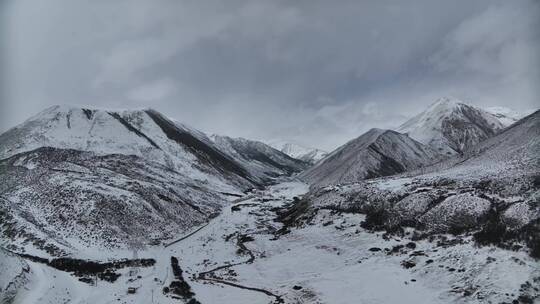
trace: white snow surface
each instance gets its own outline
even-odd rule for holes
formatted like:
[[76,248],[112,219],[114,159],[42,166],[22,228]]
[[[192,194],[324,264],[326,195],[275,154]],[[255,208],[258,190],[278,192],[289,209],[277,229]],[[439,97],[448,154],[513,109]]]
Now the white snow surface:
[[[169,257],[177,257],[187,282],[195,293],[195,298],[202,303],[239,304],[275,303],[276,297],[258,291],[245,289],[201,278],[199,274],[222,265],[234,265],[214,272],[210,278],[215,278],[241,286],[262,289],[283,299],[285,303],[327,303],[331,304],[368,303],[485,303],[512,302],[512,294],[517,295],[521,284],[539,275],[540,270],[536,262],[520,252],[511,252],[491,247],[479,248],[467,243],[449,247],[437,247],[426,241],[417,241],[415,250],[424,254],[409,256],[410,251],[399,254],[387,254],[383,251],[374,251],[370,248],[388,248],[408,241],[400,238],[383,239],[358,227],[364,216],[353,214],[336,214],[322,210],[310,225],[296,229],[276,239],[270,232],[272,226],[280,226],[272,220],[271,208],[279,206],[309,190],[307,185],[294,181],[279,184],[261,192],[254,193],[233,202],[240,210],[234,211],[228,208],[219,216],[194,234],[168,247],[152,247],[139,252],[139,257],[151,257],[157,260],[156,266],[137,269],[140,278],[129,276],[128,270],[121,270],[122,275],[114,284],[99,280],[96,286],[78,281],[73,275],[30,261],[29,283],[18,293],[14,303],[30,304],[35,303],[183,303],[166,295],[161,290],[173,280]],[[234,238],[227,240],[227,236],[236,233],[250,235],[254,240],[244,243],[255,258],[250,264],[248,254],[238,253]],[[414,262],[418,266],[408,269],[400,266],[403,260]],[[116,254],[102,251],[102,259],[106,259]],[[128,286],[137,288],[136,294],[127,294]],[[465,291],[470,292],[470,296],[462,296]],[[330,225],[322,223],[333,221]]]

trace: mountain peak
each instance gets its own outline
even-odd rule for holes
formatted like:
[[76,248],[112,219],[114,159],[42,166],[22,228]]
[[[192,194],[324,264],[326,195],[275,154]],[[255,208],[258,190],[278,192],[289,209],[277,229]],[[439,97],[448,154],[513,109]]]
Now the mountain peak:
[[449,113],[454,111],[462,107],[466,107],[471,106],[459,99],[452,97],[441,97],[431,104],[427,108],[423,113],[434,113],[430,115],[439,115],[445,113]]
[[328,154],[327,152],[316,148],[308,147],[292,142],[281,140],[268,141],[268,145],[284,153],[293,158],[301,160],[305,162],[313,164],[317,162],[323,158]]
[[379,134],[379,135],[384,133],[389,130],[386,129],[374,128],[372,128],[368,130],[365,134]]
[[459,104],[465,104],[463,101],[457,98],[450,96],[444,96],[439,98],[431,105],[440,105],[455,106]]
[[442,97],[429,106],[426,110],[402,124],[396,131],[406,133],[416,140],[433,148],[441,153],[452,155],[453,154],[460,153],[481,141],[492,136],[507,125],[496,116],[482,109],[465,103],[458,99],[451,97]]

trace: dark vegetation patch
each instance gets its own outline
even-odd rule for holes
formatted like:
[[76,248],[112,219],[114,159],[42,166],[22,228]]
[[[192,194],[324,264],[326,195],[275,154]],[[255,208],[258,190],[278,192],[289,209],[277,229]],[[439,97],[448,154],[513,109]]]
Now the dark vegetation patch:
[[116,270],[128,267],[152,267],[155,263],[155,259],[126,259],[109,262],[99,262],[87,260],[68,258],[58,258],[50,259],[24,254],[17,254],[22,257],[29,260],[47,265],[58,270],[71,273],[81,279],[78,280],[88,283],[94,283],[93,277],[95,277],[108,282],[115,282],[121,275],[115,272]]
[[408,260],[404,260],[401,262],[401,266],[402,266],[407,269],[412,268],[416,266],[416,263],[414,261]]
[[277,215],[275,221],[282,223],[283,225],[280,229],[276,231],[275,236],[278,237],[281,235],[286,234],[290,232],[290,228],[295,227],[301,224],[302,220],[300,219],[306,220],[314,216],[309,211],[309,201],[304,199],[299,199],[298,197],[294,197],[291,203],[282,208],[278,208],[274,209]]
[[499,214],[492,212],[486,222],[479,231],[473,234],[474,240],[481,246],[492,245],[511,250],[520,249],[520,245],[515,242],[523,242],[529,249],[529,255],[534,258],[540,259],[540,218],[534,221],[517,230],[511,230],[507,228],[501,220]]
[[171,259],[171,266],[174,278],[175,278],[168,286],[163,288],[163,294],[170,294],[181,297],[182,299],[186,300],[186,303],[193,304],[199,304],[201,303],[194,298],[195,294],[191,289],[190,285],[187,283],[183,277],[183,271],[179,265],[179,262],[177,258],[172,256]]
[[335,212],[333,213],[346,213],[359,214],[363,214],[362,209],[359,205],[355,204],[349,204],[351,205],[343,206],[330,205],[324,206],[322,206],[318,209],[323,210],[330,210]]
[[226,192],[218,192],[220,193],[227,196],[239,197],[243,197],[244,195],[232,193]]
[[416,247],[416,243],[412,242],[408,242],[405,246],[410,249],[415,249]]
[[372,231],[378,231],[387,229],[386,223],[389,216],[388,212],[384,209],[380,208],[371,208],[368,210],[366,210],[365,214],[366,216],[364,221],[359,225],[364,229]]

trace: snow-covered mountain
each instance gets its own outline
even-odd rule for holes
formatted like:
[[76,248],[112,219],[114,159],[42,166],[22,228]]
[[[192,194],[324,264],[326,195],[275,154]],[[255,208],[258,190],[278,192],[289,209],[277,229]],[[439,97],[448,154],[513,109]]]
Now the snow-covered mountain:
[[264,179],[264,181],[270,181],[277,176],[290,175],[301,171],[307,168],[309,164],[301,160],[292,157],[264,143],[242,138],[233,138],[225,136],[212,135],[211,138],[219,149],[226,153],[241,164],[254,176]]
[[[391,176],[320,188],[314,187],[300,200],[284,212],[282,220],[290,229],[307,230],[328,226],[340,231],[347,231],[347,227],[351,227],[346,236],[348,241],[354,240],[359,226],[379,234],[387,242],[397,241],[401,244],[369,248],[374,252],[380,252],[380,256],[399,256],[404,269],[410,269],[416,283],[418,276],[430,276],[432,283],[441,285],[439,289],[448,294],[459,294],[459,303],[536,303],[540,297],[540,281],[529,279],[538,276],[538,260],[540,256],[540,207],[539,203],[540,149],[540,111],[537,111],[491,137],[457,155],[433,165]],[[350,224],[352,219],[360,217],[359,213],[366,217],[359,225]],[[520,275],[507,278],[496,274],[509,272]],[[503,264],[510,260],[521,262]],[[328,158],[333,159],[334,152]]]
[[494,135],[512,122],[509,116],[502,115],[495,115],[482,109],[466,104],[459,100],[445,97],[438,100],[421,113],[402,124],[397,130],[398,132],[405,133],[416,140],[431,147],[440,153],[448,155],[458,154],[486,139]]
[[420,167],[438,161],[438,154],[430,148],[414,140],[406,135],[390,130],[372,129],[364,134],[333,151],[319,163],[301,174],[300,178],[312,184],[321,185],[335,184],[351,182],[377,177],[391,175]]
[[307,147],[297,144],[285,141],[280,140],[276,141],[272,141],[268,143],[272,147],[292,157],[309,163],[314,164],[326,156],[328,152],[315,148],[311,148]]
[[112,111],[79,108],[68,106],[53,106],[0,135],[0,160],[22,152],[26,152],[42,147],[52,147],[60,149],[71,149],[96,153],[98,155],[118,154],[133,155],[165,165],[170,169],[194,178],[213,180],[220,183],[247,186],[253,181],[245,169],[227,155],[220,151],[204,133],[182,124],[176,123],[154,110]]
[[232,157],[222,151],[203,133],[181,124],[175,123],[154,110],[126,111],[105,111],[62,106],[54,106],[0,135],[0,214],[3,224],[1,231],[10,248],[20,252],[37,249],[55,255],[73,252],[81,248],[124,248],[134,242],[145,245],[168,239],[210,219],[227,203],[229,194],[240,194],[243,190],[260,186],[267,176],[255,176]]
[[540,141],[540,111],[536,111],[515,123],[495,136],[484,141],[472,147],[464,152],[463,156],[448,160],[431,170],[440,174],[438,167],[442,166],[448,163],[452,163],[444,174],[450,175],[454,174],[458,174],[463,177],[489,177],[493,180],[502,176],[537,176],[540,172],[538,165],[540,162]]

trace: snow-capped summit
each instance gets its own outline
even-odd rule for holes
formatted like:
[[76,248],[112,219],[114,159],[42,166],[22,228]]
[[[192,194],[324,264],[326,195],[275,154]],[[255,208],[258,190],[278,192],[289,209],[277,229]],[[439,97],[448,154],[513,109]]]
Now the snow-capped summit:
[[90,247],[109,249],[115,247],[126,248],[132,241],[145,245],[169,239],[210,219],[227,203],[229,195],[240,195],[242,191],[261,185],[262,179],[253,175],[237,161],[222,151],[203,133],[187,126],[176,123],[154,110],[113,111],[62,106],[54,106],[0,135],[0,184],[4,186],[1,190],[0,209],[6,216],[1,224],[10,229],[0,230],[0,235],[12,241],[12,245],[17,251],[42,250],[51,255],[62,255]]
[[303,161],[309,163],[313,164],[317,162],[326,156],[328,152],[315,148],[307,147],[298,144],[281,140],[269,142],[269,145],[278,150],[292,157]]
[[301,174],[300,178],[312,184],[320,186],[334,184],[353,182],[376,177],[392,175],[433,163],[438,160],[438,154],[430,148],[418,142],[406,135],[395,131],[373,128],[357,138],[350,141],[332,152],[319,163]]
[[411,137],[418,141],[431,147],[440,153],[450,155],[459,153],[494,135],[508,125],[505,121],[504,124],[498,117],[482,109],[467,104],[455,98],[444,97],[439,99],[424,111],[401,125],[396,131],[406,133]]

